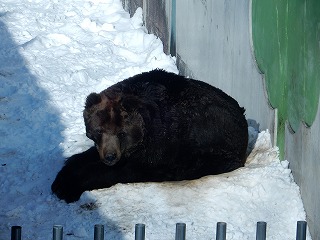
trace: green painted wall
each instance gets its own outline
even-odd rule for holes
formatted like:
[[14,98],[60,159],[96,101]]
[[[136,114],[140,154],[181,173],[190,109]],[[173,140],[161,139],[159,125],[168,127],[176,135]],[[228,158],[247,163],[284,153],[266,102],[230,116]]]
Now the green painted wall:
[[278,109],[278,133],[277,144],[280,149],[281,159],[284,155],[285,127],[287,121],[293,132],[298,130],[300,122],[303,121],[307,126],[311,126],[316,116],[319,98],[320,84],[320,0],[252,0],[252,34],[255,54],[258,65],[261,71],[265,74],[265,78],[269,100],[272,107]]

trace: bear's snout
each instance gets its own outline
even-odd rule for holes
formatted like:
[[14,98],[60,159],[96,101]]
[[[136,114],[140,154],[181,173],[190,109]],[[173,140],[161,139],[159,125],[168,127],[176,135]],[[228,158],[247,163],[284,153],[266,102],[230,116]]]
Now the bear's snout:
[[109,166],[113,166],[120,160],[117,155],[116,153],[108,153],[106,154],[105,154],[103,158],[100,158],[101,161],[105,164]]
[[98,147],[98,151],[102,162],[109,166],[113,166],[114,165],[120,160],[121,156],[120,144],[118,139],[117,136],[108,134],[103,134],[102,136],[102,140],[99,146]]
[[113,163],[117,158],[117,157],[116,153],[112,153],[110,154],[106,154],[104,158],[105,161],[108,165]]

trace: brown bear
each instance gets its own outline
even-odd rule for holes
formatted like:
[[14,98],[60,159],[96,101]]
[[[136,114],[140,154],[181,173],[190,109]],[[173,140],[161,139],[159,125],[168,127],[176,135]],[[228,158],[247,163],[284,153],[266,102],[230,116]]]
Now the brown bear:
[[83,114],[86,128],[86,136],[94,141],[95,146],[82,153],[70,157],[52,184],[52,191],[60,198],[69,203],[78,200],[84,191],[93,189],[106,188],[118,183],[147,182],[174,181],[196,179],[207,175],[218,174],[228,172],[244,166],[248,141],[248,127],[244,114],[245,110],[238,105],[237,101],[220,90],[206,83],[181,76],[161,70],[154,70],[131,77],[116,84],[99,93],[92,93],[87,98]]

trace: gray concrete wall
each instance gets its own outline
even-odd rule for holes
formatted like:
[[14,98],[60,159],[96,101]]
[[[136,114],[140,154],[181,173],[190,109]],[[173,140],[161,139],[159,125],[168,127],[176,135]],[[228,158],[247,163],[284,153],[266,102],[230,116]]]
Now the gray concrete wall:
[[320,104],[318,107],[318,113],[313,125],[309,129],[302,124],[299,129],[295,134],[291,134],[288,127],[286,128],[285,151],[285,156],[290,162],[290,169],[292,169],[295,180],[300,187],[302,198],[307,215],[307,220],[310,231],[314,240],[320,239],[320,189],[319,185],[320,181]]
[[178,64],[181,73],[207,82],[223,90],[236,99],[240,104],[246,108],[246,112],[247,118],[255,119],[260,124],[262,129],[268,129],[273,132],[274,115],[273,111],[269,108],[265,92],[263,77],[259,72],[252,54],[251,45],[249,6],[249,0],[230,0],[226,1],[222,0],[209,1],[177,0],[176,27],[176,44]]
[[[276,138],[275,119],[275,111],[269,107],[264,84],[264,80],[256,65],[252,50],[251,29],[251,0],[138,0],[122,0],[132,13],[139,6],[144,8],[145,19],[147,28],[161,38],[164,44],[165,53],[170,53],[177,57],[177,63],[180,73],[209,83],[220,88],[236,99],[246,110],[247,117],[256,120],[260,125],[260,129],[268,129]],[[320,239],[320,229],[316,226],[320,226],[320,190],[318,186],[320,179],[320,166],[319,162],[320,150],[320,108],[317,117],[311,129],[302,125],[297,133],[293,134],[287,128],[286,133],[285,156],[289,161],[295,180],[300,187],[308,221],[309,228],[313,239]]]

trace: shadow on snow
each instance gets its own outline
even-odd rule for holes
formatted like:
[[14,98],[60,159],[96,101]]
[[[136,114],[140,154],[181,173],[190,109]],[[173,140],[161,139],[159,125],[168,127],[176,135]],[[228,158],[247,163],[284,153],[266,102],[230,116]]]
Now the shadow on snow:
[[[0,13],[0,134],[1,138],[0,145],[0,183],[1,187],[0,210],[0,239],[9,239],[11,225],[22,225],[22,234],[24,239],[34,239],[36,233],[40,235],[39,228],[45,229],[47,235],[40,238],[45,239],[51,235],[53,224],[71,223],[75,219],[89,214],[91,217],[83,219],[83,225],[92,224],[92,229],[84,229],[91,235],[93,231],[93,224],[105,224],[107,232],[105,236],[109,239],[123,239],[123,235],[114,222],[99,214],[99,209],[85,209],[77,203],[68,205],[52,196],[50,187],[57,173],[62,167],[63,150],[58,145],[64,141],[62,134],[64,127],[60,120],[58,111],[50,102],[49,93],[38,84],[38,80],[28,69],[28,64],[20,53],[23,45],[16,45],[3,20],[9,13]],[[74,231],[64,226],[69,239]],[[90,220],[96,223],[84,223]],[[77,224],[69,224],[73,226]]]

